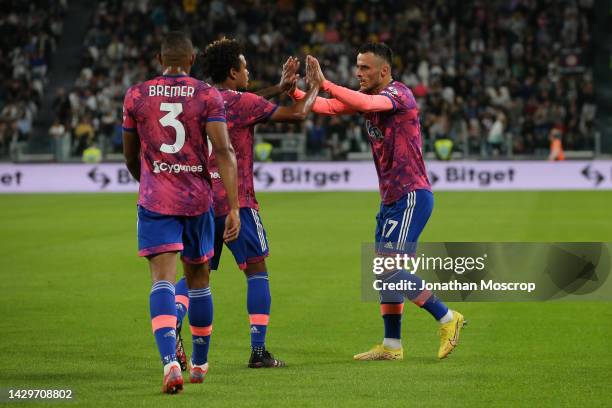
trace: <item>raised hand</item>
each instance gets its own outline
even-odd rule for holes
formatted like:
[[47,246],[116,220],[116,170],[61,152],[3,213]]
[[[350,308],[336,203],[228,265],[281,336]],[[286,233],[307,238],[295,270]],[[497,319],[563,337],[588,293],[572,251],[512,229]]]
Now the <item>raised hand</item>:
[[306,59],[306,74],[307,80],[311,86],[315,86],[322,87],[325,78],[318,61],[314,56],[308,55]]
[[283,66],[283,70],[282,72],[281,79],[278,85],[283,92],[287,92],[292,91],[295,87],[297,83],[299,76],[298,72],[300,63],[296,57],[289,57]]

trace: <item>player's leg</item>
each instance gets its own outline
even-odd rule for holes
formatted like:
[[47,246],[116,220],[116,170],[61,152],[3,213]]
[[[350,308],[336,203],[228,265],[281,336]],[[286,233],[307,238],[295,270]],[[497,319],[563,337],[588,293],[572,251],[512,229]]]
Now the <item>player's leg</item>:
[[[431,214],[433,207],[433,194],[425,190],[418,190],[408,194],[407,198],[394,205],[395,208],[400,208],[402,217],[401,227],[387,237],[383,237],[383,241],[387,239],[392,242],[398,252],[413,255],[416,251],[416,244]],[[416,290],[396,291],[396,293],[401,294],[412,302],[428,311],[435,319],[444,323],[448,320],[449,310],[444,303],[427,290],[414,289]],[[403,270],[397,270],[381,275],[381,280],[388,283],[405,281],[413,282],[415,288],[422,288],[422,279],[416,274]],[[400,212],[394,211],[389,216],[388,220],[398,220]]]
[[190,379],[192,383],[202,383],[208,370],[208,354],[212,330],[213,312],[213,304],[209,281],[210,274],[209,261],[214,252],[214,222],[212,210],[199,216],[184,218],[184,226],[183,241],[185,245],[182,256],[189,301],[188,316],[192,335],[193,349],[191,360]]
[[[403,350],[401,342],[401,329],[402,317],[404,306],[404,298],[402,294],[394,291],[384,290],[379,293],[380,297],[380,310],[384,325],[383,349],[394,359],[403,359]],[[384,236],[393,234],[394,230],[399,231],[401,228],[399,214],[393,214],[393,208],[388,208],[388,206],[381,205],[380,211],[377,217],[376,243],[384,241]],[[394,218],[398,220],[393,223]]]
[[[187,357],[184,349],[181,332],[182,324],[184,318],[187,314],[189,306],[188,288],[185,277],[181,278],[175,286],[176,294],[177,320],[177,348],[176,353],[182,370],[185,371],[187,367]],[[223,247],[223,234],[225,217],[215,217],[215,229],[214,254],[209,263],[210,270],[215,270],[218,268],[219,262]],[[183,262],[183,268],[189,268],[188,263]]]
[[267,237],[262,221],[257,210],[249,208],[241,208],[240,212],[241,222],[241,229],[238,239],[226,245],[232,252],[240,269],[244,270],[247,281],[247,311],[249,315],[251,342],[251,354],[248,365],[252,368],[275,367],[282,367],[286,364],[282,361],[274,358],[267,350],[265,342],[270,314],[271,300],[268,274],[265,259],[269,253]]
[[183,387],[183,381],[176,355],[176,319],[174,298],[175,300],[174,286],[171,282],[176,281],[176,252],[153,255],[149,257],[149,262],[153,283],[150,296],[150,309],[153,332],[164,366],[164,378],[161,392],[173,394],[181,391]]
[[187,356],[185,351],[181,333],[183,320],[188,311],[189,303],[187,283],[184,277],[175,284],[175,299],[177,320],[176,329],[176,355],[182,371],[187,371]]
[[164,377],[162,391],[168,393],[175,393],[182,390],[183,382],[175,352],[176,348],[176,320],[174,284],[176,277],[176,252],[184,247],[181,239],[182,227],[176,218],[155,213],[139,206],[138,211],[138,229],[139,255],[147,257],[152,277],[152,286],[150,294],[150,311],[153,334],[164,366]]
[[188,290],[187,283],[185,277],[182,277],[175,285],[175,300],[177,311],[177,329],[181,329],[183,320],[187,313],[189,305]]
[[271,299],[268,274],[265,260],[258,261],[253,263],[247,260],[247,267],[245,271],[247,282],[247,309],[249,317],[251,340],[251,355],[248,366],[251,368],[260,368],[285,367],[284,361],[274,358],[272,354],[267,350],[265,342],[271,307]]
[[[437,296],[427,289],[421,290],[422,280],[418,275],[404,270],[398,270],[382,275],[381,280],[386,283],[413,282],[416,289],[401,291],[406,298],[432,315],[441,325],[440,331],[441,341],[438,357],[443,359],[453,350],[457,343],[461,329],[464,323],[464,319],[462,315],[449,309]],[[426,190],[418,190],[407,195],[406,217],[408,221],[400,235],[393,240],[404,253],[414,254],[416,250],[416,244],[431,214],[433,207],[433,194]]]
[[211,291],[209,285],[209,270],[208,263],[203,264],[185,264],[185,274],[189,291],[188,291],[190,303],[188,314],[192,338],[193,350],[192,350],[190,374],[190,382],[195,383],[202,383],[208,370],[208,355],[212,331],[213,313],[213,303]]
[[[378,344],[366,352],[355,355],[353,359],[360,360],[399,360],[403,359],[403,350],[401,342],[401,328],[402,316],[404,305],[404,295],[395,291],[384,290],[379,292],[380,300],[380,311],[383,319],[384,327],[384,336],[382,344]],[[387,205],[381,204],[380,210],[376,217],[377,225],[376,223],[375,239],[378,254],[382,256],[386,250],[392,253],[397,250],[395,244],[390,245],[392,235],[396,235],[401,228],[401,223],[406,219],[403,217],[405,209],[399,208],[393,205]]]
[[[454,349],[458,343],[460,333],[465,323],[464,317],[461,313],[449,309],[442,300],[428,290],[423,290],[413,297],[409,297],[411,301],[431,314],[441,325],[439,331],[440,341],[440,345],[438,353],[438,358],[442,359],[447,357]],[[433,208],[433,194],[425,190],[417,190],[415,197],[417,204],[415,208],[414,221],[410,226],[407,236],[407,241],[412,247],[410,252],[414,253],[416,249],[416,243],[430,216]],[[416,274],[411,274],[411,276],[416,283],[417,287],[422,287],[422,281]],[[407,292],[406,297],[411,296]]]

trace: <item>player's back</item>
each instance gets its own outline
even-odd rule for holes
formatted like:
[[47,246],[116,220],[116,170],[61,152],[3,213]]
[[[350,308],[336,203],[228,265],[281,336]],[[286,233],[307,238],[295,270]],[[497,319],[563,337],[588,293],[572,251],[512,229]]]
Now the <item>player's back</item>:
[[[241,207],[245,207],[258,209],[258,204],[255,196],[253,174],[254,128],[256,124],[266,121],[279,106],[253,93],[222,89],[220,92],[225,105],[229,138],[236,154],[237,164],[239,201]],[[213,183],[215,217],[225,215],[229,212],[229,204],[227,200],[227,194],[218,174],[217,166],[214,159],[214,155],[211,155],[210,170]]]
[[135,85],[127,91],[124,106],[124,130],[137,132],[140,139],[141,176],[140,181],[139,204],[149,210],[168,215],[197,215],[208,211],[211,203],[210,181],[208,171],[208,146],[205,134],[205,124],[210,121],[225,121],[223,103],[217,90],[205,83],[186,75],[177,76],[160,76],[148,81]]
[[395,108],[391,111],[369,113],[363,114],[366,121],[366,127],[372,148],[376,168],[379,178],[379,184],[382,201],[386,204],[394,202],[411,191],[420,189],[431,190],[422,154],[422,141],[417,104],[411,91],[404,83],[393,81],[380,93],[390,98]]

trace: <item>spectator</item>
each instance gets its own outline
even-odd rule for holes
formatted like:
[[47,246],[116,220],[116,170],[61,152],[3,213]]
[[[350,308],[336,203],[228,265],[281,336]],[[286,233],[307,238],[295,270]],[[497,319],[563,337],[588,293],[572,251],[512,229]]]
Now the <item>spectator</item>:
[[499,111],[496,116],[496,119],[489,131],[487,140],[489,149],[491,155],[495,157],[499,156],[502,152],[504,148],[504,134],[506,118],[503,112]]
[[565,159],[562,145],[561,136],[561,132],[557,129],[552,129],[549,136],[550,144],[550,151],[548,159],[550,161],[561,161]]
[[82,160],[84,163],[88,163],[92,164],[101,162],[102,158],[102,153],[100,149],[97,145],[93,144],[84,149],[84,150],[82,154]]
[[[547,137],[554,125],[564,128],[567,147],[588,148],[596,111],[591,78],[591,48],[592,2],[554,2],[542,0],[519,1],[503,0],[491,1],[401,2],[390,0],[363,2],[332,2],[312,0],[298,2],[262,0],[254,7],[252,2],[200,1],[187,0],[176,2],[107,0],[98,4],[84,42],[81,73],[69,95],[71,106],[70,118],[64,121],[66,101],[62,98],[61,121],[68,127],[74,127],[85,116],[91,116],[90,124],[104,146],[118,146],[101,141],[114,137],[112,123],[120,123],[122,99],[126,88],[159,73],[155,55],[163,32],[178,27],[190,31],[200,47],[222,35],[235,36],[245,42],[255,89],[274,84],[278,79],[281,62],[289,55],[317,54],[330,80],[349,87],[357,86],[352,74],[356,48],[367,40],[387,41],[397,55],[392,66],[394,77],[405,82],[412,88],[421,110],[425,147],[430,148],[436,138],[451,137],[457,150],[469,155],[505,154],[504,134],[512,138],[512,146],[521,153],[530,154],[547,148]],[[361,124],[361,117],[356,116],[342,123],[347,132],[339,133],[335,122],[325,117],[308,129],[307,148],[320,154],[325,142],[340,156],[363,148],[351,129],[354,123]],[[559,64],[565,50],[584,49],[578,69],[570,73]],[[261,130],[267,132],[286,132],[294,129],[295,125],[264,124]],[[12,55],[18,75],[23,75],[26,50]]]
[[68,134],[67,134],[65,126],[57,118],[50,128],[48,133],[51,138],[54,149],[54,155],[56,160],[59,161],[65,160],[67,157],[66,151],[69,150],[70,143]]
[[62,20],[67,9],[67,0],[39,0],[33,1],[7,0],[2,3],[3,11],[0,17],[0,120],[5,121],[2,152],[6,154],[7,143],[13,147],[9,148],[15,155],[31,134],[33,122],[38,111],[47,80],[47,74],[57,42],[62,32],[63,26]]
[[73,147],[74,155],[80,157],[85,149],[94,141],[94,129],[91,123],[89,116],[84,116],[77,125],[74,130],[74,134]]

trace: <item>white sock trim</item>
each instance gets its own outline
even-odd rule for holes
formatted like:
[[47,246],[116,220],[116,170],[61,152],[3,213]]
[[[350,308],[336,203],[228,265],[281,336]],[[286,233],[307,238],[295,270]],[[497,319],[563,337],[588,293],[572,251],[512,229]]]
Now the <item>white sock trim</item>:
[[208,362],[205,363],[201,365],[196,365],[191,362],[191,367],[194,368],[199,368],[203,370],[203,371],[207,371],[208,369]]
[[441,318],[439,319],[439,323],[441,324],[445,324],[451,322],[453,318],[454,317],[453,312],[450,308],[447,313]]
[[384,338],[383,343],[383,344],[386,348],[393,349],[398,349],[402,347],[401,339],[388,338]]
[[180,370],[180,366],[178,362],[177,361],[173,361],[165,365],[164,366],[164,377],[166,374],[167,376],[170,371],[170,369],[174,366],[178,367]]

